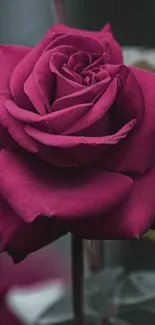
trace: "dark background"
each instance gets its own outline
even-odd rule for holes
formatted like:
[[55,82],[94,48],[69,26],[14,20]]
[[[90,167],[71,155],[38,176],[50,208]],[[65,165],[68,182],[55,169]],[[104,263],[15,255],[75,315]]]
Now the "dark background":
[[[76,0],[64,0],[66,15],[66,20],[69,25],[89,29],[100,29],[107,21],[111,22],[116,37],[122,45],[131,45],[138,46],[155,47],[155,0]],[[51,8],[52,6],[52,0],[0,0],[0,42],[11,43],[15,42],[21,44],[25,44],[32,45],[39,40],[53,21]]]
[[107,21],[111,22],[114,31],[117,38],[121,44],[126,45],[146,46],[151,47],[155,47],[155,0],[89,0],[66,0],[67,18],[70,24],[78,27],[92,29],[100,29]]

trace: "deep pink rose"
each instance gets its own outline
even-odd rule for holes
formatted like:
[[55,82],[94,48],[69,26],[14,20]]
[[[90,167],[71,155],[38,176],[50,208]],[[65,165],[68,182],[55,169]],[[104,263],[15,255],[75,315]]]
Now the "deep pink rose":
[[54,26],[37,46],[32,49],[19,46],[0,46],[0,63],[1,67],[0,82],[0,142],[1,146],[0,159],[0,238],[1,249],[5,249],[17,259],[51,242],[69,231],[87,238],[137,238],[150,227],[155,210],[154,190],[155,186],[154,173],[155,175],[154,132],[155,128],[154,109],[155,98],[154,91],[155,75],[135,68],[128,68],[123,65],[121,48],[113,37],[110,26],[106,25],[104,29],[99,32],[91,32],[76,30],[63,26]]

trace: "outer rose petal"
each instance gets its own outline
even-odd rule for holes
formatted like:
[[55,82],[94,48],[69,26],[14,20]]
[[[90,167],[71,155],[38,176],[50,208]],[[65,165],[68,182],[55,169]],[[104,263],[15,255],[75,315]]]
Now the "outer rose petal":
[[2,197],[0,197],[0,251],[6,250],[13,257],[15,262],[17,262],[21,260],[28,254],[39,249],[55,240],[66,233],[67,231],[65,226],[57,220],[53,219],[54,218],[49,219],[43,218],[38,219],[31,223],[27,223],[15,213]]
[[50,244],[68,232],[66,225],[61,222],[60,221],[53,218],[50,219],[46,218],[39,218],[34,221],[35,222],[30,223],[26,223],[22,222],[21,226],[7,242],[4,248],[5,252],[6,250],[9,255],[11,255],[14,260],[15,263],[17,263],[24,259],[29,253],[34,252]]
[[103,215],[98,218],[94,218],[87,220],[81,220],[75,221],[70,224],[70,231],[79,236],[90,239],[128,239],[139,238],[143,234],[149,230],[154,220],[155,212],[155,201],[154,197],[155,189],[155,166],[149,171],[145,175],[135,179],[134,184],[130,193],[128,197],[123,204],[119,205],[114,209],[112,209],[110,213]]
[[18,64],[11,77],[10,86],[11,92],[14,99],[17,104],[22,107],[27,109],[30,104],[31,107],[31,103],[29,99],[24,92],[24,84],[27,79],[32,71],[37,61],[40,57],[42,54],[44,50],[55,37],[55,33],[52,27],[46,34],[45,36],[38,45],[33,48],[32,49],[26,57]]
[[[137,127],[130,137],[127,138],[123,141],[117,145],[117,147],[110,151],[109,150],[109,155],[106,156],[106,162],[102,164],[104,169],[105,168],[123,173],[130,173],[132,172],[142,174],[152,167],[155,162],[155,113],[155,74],[134,67],[130,67],[131,75],[124,87],[125,96],[122,99],[121,104],[118,100],[118,113],[121,107],[121,116],[123,116],[123,109],[125,113],[135,111],[135,118],[140,115],[140,112],[142,112],[142,116],[140,118],[140,124],[137,123]],[[135,80],[139,87],[139,88],[136,87]]]
[[67,169],[55,168],[38,159],[29,161],[29,156],[22,157],[2,149],[0,156],[0,193],[4,199],[18,216],[23,220],[29,224],[39,217],[46,217],[66,220],[78,218],[79,219],[94,216],[94,214],[99,215],[106,212],[125,198],[132,186],[132,179],[124,175],[106,172],[102,170],[78,168],[79,169]]
[[49,162],[53,163],[54,165],[63,167],[82,166],[94,163],[98,165],[98,163],[100,156],[103,157],[105,153],[111,146],[115,146],[125,138],[127,137],[134,127],[136,122],[135,120],[131,120],[130,122],[126,124],[117,132],[113,134],[105,136],[99,137],[72,136],[58,135],[52,135],[48,133],[43,132],[34,128],[30,126],[26,126],[25,129],[27,134],[33,138],[31,139],[38,141],[39,147],[38,155]]
[[6,103],[6,107],[11,115],[16,119],[19,119],[17,120],[23,122],[26,124],[31,124],[35,126],[40,129],[45,129],[49,130],[49,126],[54,133],[64,133],[65,130],[74,124],[77,120],[81,120],[83,116],[89,112],[93,105],[93,104],[89,103],[72,106],[63,110],[59,110],[44,116],[41,116],[35,113],[25,110],[24,110],[17,106],[14,102],[10,101],[9,101],[7,102]]
[[12,99],[9,85],[12,72],[16,66],[30,50],[30,48],[29,47],[19,46],[15,46],[1,45],[0,48],[0,101],[0,144],[5,145],[3,146],[11,147],[13,146],[13,142],[8,133],[6,129],[8,125],[8,115],[7,111],[5,107],[5,101],[11,99]]
[[0,251],[6,250],[13,258],[16,263],[23,259],[26,255],[43,247],[54,241],[67,232],[65,225],[61,223],[57,220],[53,218],[49,219],[45,218],[37,218],[34,222],[30,223],[25,222],[22,218],[20,218],[4,199],[0,195]]
[[[90,218],[93,216],[98,216],[120,203],[128,194],[132,187],[132,179],[123,175],[112,173],[108,173],[101,170],[66,170],[54,169],[38,160],[29,163],[17,155],[7,151],[2,150],[0,154],[0,193],[4,198],[0,197],[0,250],[7,250],[9,254],[13,256],[15,262],[18,262],[31,252],[36,250],[50,243],[67,232],[68,228],[68,220],[83,218]],[[42,168],[44,172],[41,177]]]

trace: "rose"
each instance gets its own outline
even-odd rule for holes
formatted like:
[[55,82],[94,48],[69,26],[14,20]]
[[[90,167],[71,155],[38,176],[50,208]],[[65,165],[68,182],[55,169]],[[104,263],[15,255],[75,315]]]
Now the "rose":
[[68,231],[75,233],[86,238],[128,238],[137,237],[149,228],[154,212],[153,190],[154,183],[152,177],[154,162],[153,109],[154,97],[148,86],[154,82],[154,75],[134,68],[128,68],[123,65],[121,49],[113,37],[108,24],[101,32],[89,32],[71,29],[64,26],[54,26],[40,43],[32,49],[21,47],[1,46],[0,115],[0,141],[2,149],[0,153],[0,184],[1,206],[0,223],[1,247],[14,256],[18,252],[18,258],[47,244]]
[[[112,64],[118,64],[122,63],[122,56],[121,49],[112,36],[109,25],[108,24],[102,32],[94,33],[73,30],[57,26],[53,28],[41,43],[36,47],[16,66],[11,75],[10,82],[10,101],[5,100],[5,115],[6,113],[6,108],[9,113],[7,127],[12,138],[22,147],[30,152],[35,152],[44,159],[55,165],[70,166],[87,163],[85,159],[92,160],[92,157],[83,157],[81,154],[77,159],[69,153],[69,159],[67,152],[71,150],[65,149],[65,153],[57,147],[63,148],[68,141],[77,141],[78,136],[83,133],[83,130],[87,129],[94,125],[99,119],[97,110],[102,110],[96,106],[100,98],[111,82],[110,74],[102,67],[107,63]],[[35,136],[29,134],[33,131],[38,134],[38,131],[44,132],[44,136],[51,134],[54,144],[47,147],[45,139],[35,141]],[[97,128],[93,131],[88,130],[88,135],[93,134],[94,137],[99,131]],[[106,103],[104,109],[105,111],[110,103]],[[54,145],[59,140],[60,145]],[[92,112],[94,106],[96,112]],[[72,134],[78,135],[72,138]],[[87,131],[84,131],[85,136]]]

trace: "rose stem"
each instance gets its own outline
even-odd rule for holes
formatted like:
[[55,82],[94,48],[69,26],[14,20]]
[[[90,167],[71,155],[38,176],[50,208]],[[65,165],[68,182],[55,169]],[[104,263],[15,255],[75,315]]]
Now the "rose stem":
[[72,261],[72,301],[73,307],[74,321],[74,325],[84,325],[84,316],[83,307],[84,309],[83,302],[83,296],[84,292],[83,284],[84,272],[83,251],[83,240],[80,238],[73,235],[72,234],[71,243],[71,249],[72,257],[71,255]]
[[104,245],[103,241],[99,240],[95,240],[90,243],[91,242],[87,240],[86,243],[86,251],[88,262],[89,267],[91,272],[96,272],[103,268],[104,266]]
[[52,0],[53,8],[54,9],[55,21],[57,23],[65,23],[65,4],[64,0]]

